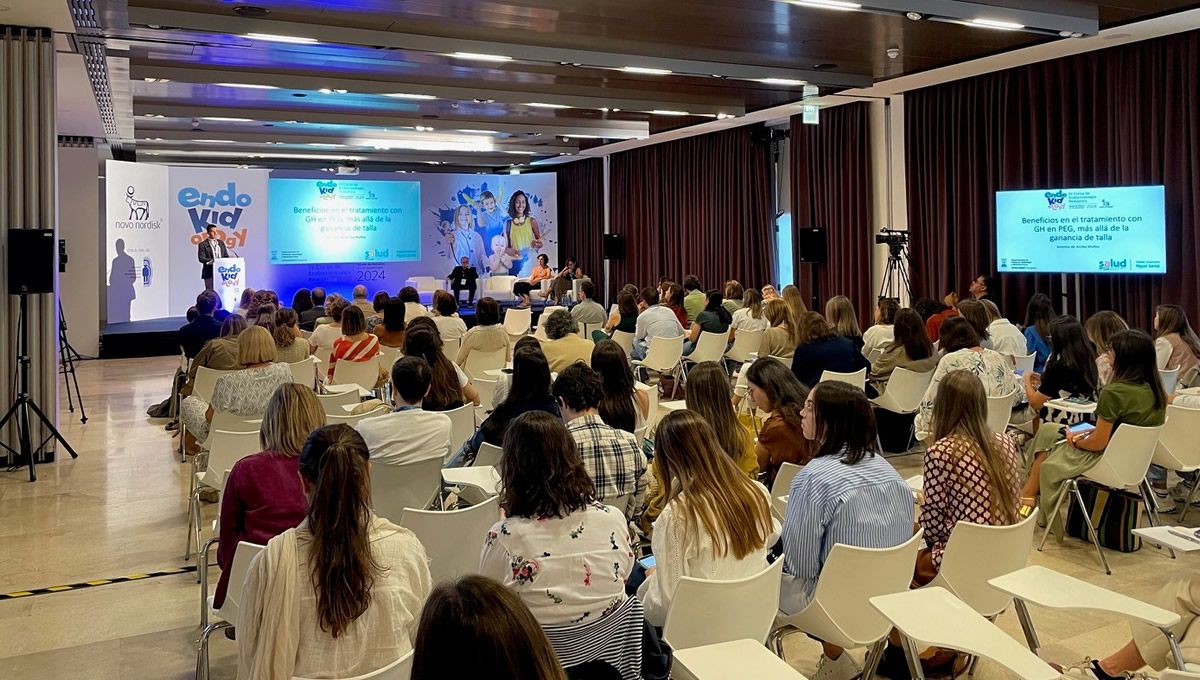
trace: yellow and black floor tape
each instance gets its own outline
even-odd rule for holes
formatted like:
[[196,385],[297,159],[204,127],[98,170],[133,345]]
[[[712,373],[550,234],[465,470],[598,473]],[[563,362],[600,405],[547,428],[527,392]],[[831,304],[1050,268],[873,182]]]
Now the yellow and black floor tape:
[[157,571],[131,574],[123,576],[91,580],[78,583],[61,585],[4,593],[0,593],[0,601],[19,599],[40,595],[71,591],[151,578],[195,572],[198,568],[194,565],[167,569]]

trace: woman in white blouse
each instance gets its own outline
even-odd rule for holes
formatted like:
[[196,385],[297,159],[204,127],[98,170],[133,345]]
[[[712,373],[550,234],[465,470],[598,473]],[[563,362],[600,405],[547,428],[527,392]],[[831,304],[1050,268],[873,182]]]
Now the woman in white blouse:
[[764,313],[762,296],[759,291],[751,289],[745,291],[742,298],[742,307],[733,312],[730,328],[730,340],[732,341],[736,336],[737,331],[741,330],[752,331],[764,331],[771,326]]
[[660,504],[664,507],[654,524],[651,547],[657,561],[638,590],[648,623],[660,627],[664,625],[674,592],[683,576],[719,580],[732,580],[752,576],[766,568],[769,549],[779,538],[780,524],[770,515],[769,493],[763,485],[750,479],[718,445],[715,433],[700,415],[687,409],[668,414],[656,428],[653,465],[666,499]]
[[480,573],[499,582],[514,591],[530,609],[540,626],[571,625],[596,621],[620,609],[626,600],[625,584],[634,561],[626,520],[620,511],[594,500],[595,486],[581,460],[574,440],[561,419],[540,410],[519,415],[510,425],[504,437],[499,502],[507,517],[494,525],[485,539],[480,560]]

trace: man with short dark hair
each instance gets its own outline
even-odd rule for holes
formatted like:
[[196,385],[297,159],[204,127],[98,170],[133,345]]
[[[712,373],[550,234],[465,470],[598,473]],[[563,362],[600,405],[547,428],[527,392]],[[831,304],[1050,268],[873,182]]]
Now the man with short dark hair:
[[628,497],[627,506],[619,508],[629,520],[640,512],[645,494],[647,461],[635,436],[631,433],[611,427],[600,418],[597,408],[603,395],[602,379],[594,370],[578,362],[563,370],[552,385],[552,393],[558,402],[566,428],[576,443],[582,461],[595,485],[597,501],[611,502],[621,497]]
[[325,308],[326,296],[326,292],[324,288],[316,287],[311,290],[311,296],[313,307],[305,311],[300,314],[300,327],[304,330],[312,331],[315,326],[315,322],[326,314]]
[[571,318],[580,324],[603,324],[607,319],[607,315],[603,307],[595,301],[596,286],[590,279],[583,279],[579,285],[579,302],[571,308]]
[[688,275],[684,277],[683,288],[686,293],[682,301],[683,306],[687,313],[687,320],[689,324],[693,323],[695,319],[704,309],[706,305],[706,297],[700,281],[695,275]]
[[402,465],[435,458],[443,461],[450,456],[451,420],[444,413],[422,410],[421,405],[429,390],[432,379],[432,371],[426,360],[418,356],[404,356],[393,364],[391,373],[393,409],[391,413],[362,420],[355,427],[367,445],[372,462],[391,465]]
[[206,239],[200,242],[198,246],[198,259],[202,264],[202,278],[205,284],[205,289],[210,291],[214,289],[213,278],[213,263],[216,258],[229,258],[229,253],[225,243],[219,238],[216,225],[211,223],[206,226]]
[[195,306],[196,318],[183,326],[179,330],[179,342],[186,356],[190,359],[195,358],[206,342],[219,336],[222,323],[214,318],[214,312],[218,304],[218,297],[214,290],[206,290],[197,295]]
[[652,288],[644,288],[639,296],[639,314],[636,321],[635,339],[631,354],[634,359],[644,359],[652,337],[659,337],[675,338],[684,335],[684,330],[673,310],[661,303],[658,291]]

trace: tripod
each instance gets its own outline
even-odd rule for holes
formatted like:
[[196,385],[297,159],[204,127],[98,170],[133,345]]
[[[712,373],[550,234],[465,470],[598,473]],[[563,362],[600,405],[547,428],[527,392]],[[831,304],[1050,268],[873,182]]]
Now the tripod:
[[913,299],[911,286],[908,275],[906,250],[904,244],[899,242],[888,242],[889,254],[878,299],[891,298],[899,299],[899,292],[905,292],[910,305]]
[[[14,456],[27,461],[30,481],[36,481],[35,458],[51,441],[58,440],[73,458],[79,458],[77,454],[29,394],[29,375],[31,361],[28,346],[28,293],[23,286],[19,293],[19,311],[17,329],[18,389],[16,397],[12,405],[0,420],[0,432],[11,420],[16,425],[19,451],[0,441],[0,446],[8,451],[10,459]],[[30,416],[30,409],[51,434],[35,448],[32,445],[32,432]]]
[[[78,400],[81,416],[81,423],[86,424],[88,419],[86,413],[75,370],[75,362],[83,358],[81,354],[72,346],[67,336],[67,325],[60,299],[58,303],[59,323],[59,342],[60,372],[63,376],[68,398],[69,411],[73,414],[75,410],[73,401]],[[74,400],[72,396],[72,389],[74,393]]]

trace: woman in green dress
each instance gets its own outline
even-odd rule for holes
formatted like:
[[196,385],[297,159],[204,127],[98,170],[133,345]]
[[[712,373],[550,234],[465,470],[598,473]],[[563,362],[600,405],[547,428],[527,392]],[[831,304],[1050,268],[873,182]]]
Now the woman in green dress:
[[[1158,375],[1154,344],[1148,335],[1139,330],[1124,330],[1112,336],[1109,350],[1114,371],[1112,380],[1101,390],[1095,413],[1095,429],[1079,434],[1064,431],[1065,427],[1044,423],[1039,429],[1027,451],[1028,480],[1022,492],[1022,515],[1027,515],[1037,502],[1036,494],[1040,491],[1041,506],[1052,511],[1057,505],[1067,481],[1082,474],[1093,467],[1104,453],[1116,429],[1123,424],[1147,427],[1161,426],[1164,422],[1167,399]],[[1051,526],[1061,541],[1060,522],[1056,521]]]

